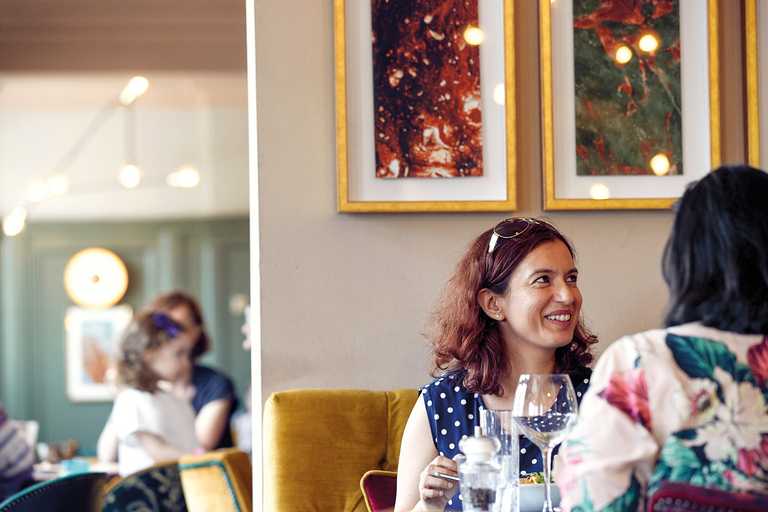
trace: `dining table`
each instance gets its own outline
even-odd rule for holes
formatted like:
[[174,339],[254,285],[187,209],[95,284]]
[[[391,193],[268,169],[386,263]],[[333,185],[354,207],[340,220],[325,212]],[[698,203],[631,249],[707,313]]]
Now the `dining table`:
[[46,481],[68,475],[89,472],[100,472],[117,475],[118,473],[118,464],[115,462],[101,462],[95,457],[77,457],[70,459],[65,459],[55,463],[44,461],[34,464],[32,475],[33,480],[39,482]]

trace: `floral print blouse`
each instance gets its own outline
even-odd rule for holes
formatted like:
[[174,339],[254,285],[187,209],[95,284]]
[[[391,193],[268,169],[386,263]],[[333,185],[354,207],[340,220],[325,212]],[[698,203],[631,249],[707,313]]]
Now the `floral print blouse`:
[[676,481],[733,492],[768,492],[768,336],[734,334],[692,323],[663,330],[654,330],[623,338],[609,347],[600,358],[592,375],[590,387],[581,404],[578,423],[561,448],[562,459],[556,477],[561,490],[563,511],[644,511],[648,499],[663,481]]

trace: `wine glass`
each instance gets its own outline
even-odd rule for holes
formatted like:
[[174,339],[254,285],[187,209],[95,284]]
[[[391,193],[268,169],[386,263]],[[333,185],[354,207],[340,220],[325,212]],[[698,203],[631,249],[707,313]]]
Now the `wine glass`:
[[522,374],[519,379],[514,398],[513,415],[522,433],[541,450],[543,458],[545,489],[545,500],[542,512],[553,512],[560,509],[553,508],[551,498],[551,476],[552,452],[555,446],[562,442],[576,423],[578,405],[574,389],[569,376],[562,374]]

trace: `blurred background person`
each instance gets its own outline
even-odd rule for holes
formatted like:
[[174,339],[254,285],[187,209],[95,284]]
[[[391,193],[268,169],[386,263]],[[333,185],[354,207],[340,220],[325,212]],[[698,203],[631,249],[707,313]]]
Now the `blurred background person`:
[[[238,401],[234,385],[231,379],[219,370],[197,363],[198,359],[210,350],[211,342],[206,332],[201,308],[193,296],[181,291],[173,291],[157,297],[147,306],[147,310],[165,313],[183,328],[183,334],[192,344],[188,369],[180,373],[177,380],[172,383],[172,392],[178,396],[189,401],[195,413],[194,427],[199,445],[206,451],[233,446],[231,419],[238,406]],[[106,462],[117,460],[117,439],[109,419],[98,441],[97,450],[99,459]]]
[[[243,395],[243,408],[236,413],[232,419],[232,427],[236,438],[235,440],[237,448],[251,454],[252,447],[251,442],[252,428],[251,389],[249,385]],[[251,341],[250,316],[250,306],[246,306],[244,310],[244,322],[241,328],[241,331],[244,337],[242,345],[245,350],[250,351],[252,345]]]
[[34,456],[32,448],[27,443],[20,432],[8,417],[4,408],[0,403],[0,501],[20,490],[31,477]]
[[177,459],[184,454],[200,452],[196,436],[194,413],[189,403],[170,391],[171,383],[176,381],[182,373],[188,370],[193,345],[188,337],[183,336],[184,328],[163,312],[143,312],[136,316],[127,329],[121,342],[118,364],[118,374],[120,389],[115,401],[109,422],[117,439],[119,471],[121,475],[127,475],[150,466],[160,461]]
[[164,312],[185,329],[186,335],[196,340],[190,353],[192,363],[190,372],[174,382],[174,391],[180,396],[191,397],[191,403],[196,415],[195,428],[199,443],[206,450],[229,447],[233,446],[230,420],[239,405],[234,385],[231,379],[221,371],[198,363],[199,359],[211,349],[211,341],[205,329],[203,314],[198,302],[190,295],[181,291],[174,291],[159,296],[147,308],[151,310]]

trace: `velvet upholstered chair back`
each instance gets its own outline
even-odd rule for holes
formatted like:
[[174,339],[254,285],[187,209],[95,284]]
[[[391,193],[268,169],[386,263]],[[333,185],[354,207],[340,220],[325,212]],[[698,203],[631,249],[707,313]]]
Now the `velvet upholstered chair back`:
[[359,484],[362,474],[371,469],[396,470],[401,440],[406,421],[417,398],[417,390],[404,390],[381,392],[358,390],[293,390],[273,394],[267,401],[264,412],[264,509],[276,512],[326,511],[353,512],[366,510]]
[[252,512],[252,470],[250,458],[246,453],[236,449],[222,449],[200,455],[183,456],[179,462],[181,479],[188,512]]
[[114,479],[103,489],[102,506],[102,512],[143,511],[162,512],[187,512],[186,502],[183,492],[178,465],[176,461],[166,461],[136,472],[121,478]]

